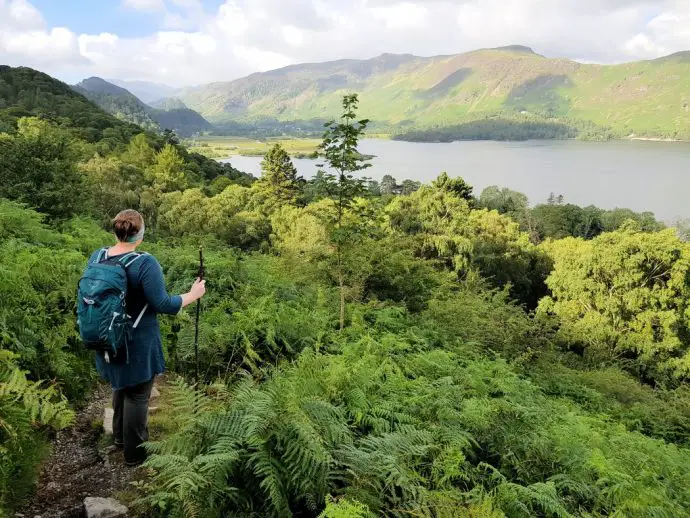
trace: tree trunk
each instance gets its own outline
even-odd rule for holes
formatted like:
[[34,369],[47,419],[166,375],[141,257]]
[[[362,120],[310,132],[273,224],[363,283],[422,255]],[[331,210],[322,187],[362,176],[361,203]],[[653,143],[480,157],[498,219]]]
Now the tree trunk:
[[343,271],[342,264],[342,253],[339,247],[338,252],[338,278],[340,293],[340,328],[341,332],[344,328],[345,322],[345,291]]

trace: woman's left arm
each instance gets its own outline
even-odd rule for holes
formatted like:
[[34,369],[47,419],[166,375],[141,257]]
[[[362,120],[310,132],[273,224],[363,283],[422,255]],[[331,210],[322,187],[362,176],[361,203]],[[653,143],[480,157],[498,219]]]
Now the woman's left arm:
[[143,259],[140,268],[141,284],[146,300],[153,310],[157,313],[169,314],[173,315],[178,313],[182,306],[183,301],[181,295],[171,295],[166,291],[165,282],[161,266],[155,257],[148,255]]

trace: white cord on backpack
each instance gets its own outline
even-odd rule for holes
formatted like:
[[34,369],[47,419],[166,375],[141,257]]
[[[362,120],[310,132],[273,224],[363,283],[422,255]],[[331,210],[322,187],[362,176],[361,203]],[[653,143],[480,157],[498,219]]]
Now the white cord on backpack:
[[141,311],[133,325],[133,328],[136,329],[140,321],[143,316],[149,305],[147,302],[144,307]]

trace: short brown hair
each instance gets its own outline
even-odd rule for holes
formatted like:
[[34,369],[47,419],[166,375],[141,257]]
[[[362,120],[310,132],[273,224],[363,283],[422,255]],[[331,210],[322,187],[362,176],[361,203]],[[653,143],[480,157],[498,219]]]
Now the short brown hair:
[[131,209],[127,209],[120,212],[113,220],[113,230],[118,240],[124,243],[129,238],[138,233],[144,225],[144,220],[142,215],[138,211]]

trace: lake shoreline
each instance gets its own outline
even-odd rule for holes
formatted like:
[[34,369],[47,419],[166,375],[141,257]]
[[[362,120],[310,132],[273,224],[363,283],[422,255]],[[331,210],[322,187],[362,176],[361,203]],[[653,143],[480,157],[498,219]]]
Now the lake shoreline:
[[[460,139],[449,141],[424,141],[395,139],[389,136],[374,135],[365,137],[370,140],[385,141],[394,141],[415,144],[446,144],[474,142],[518,143],[531,142],[541,143],[578,141],[594,143],[619,142],[631,142],[635,141],[644,142],[672,143],[689,144],[690,140],[675,139],[655,137],[624,137],[613,139],[605,140],[569,138],[563,139],[545,139],[507,140],[485,139]],[[243,152],[241,149],[234,153],[229,153],[223,156],[217,156],[209,157],[219,161],[225,161],[237,156],[248,157],[263,157],[268,152],[267,150],[259,152],[255,150]],[[295,151],[287,149],[289,156],[294,159],[300,159],[317,160],[318,156],[314,156],[314,152]],[[274,139],[282,143],[289,142],[313,142],[315,138],[303,138],[299,137],[289,138]],[[227,140],[242,138],[266,145],[271,142],[271,139],[262,140],[254,139],[249,139],[245,137],[233,137],[227,136]],[[188,147],[189,151],[194,151],[195,147]]]

